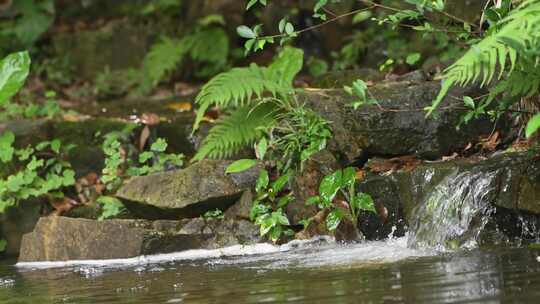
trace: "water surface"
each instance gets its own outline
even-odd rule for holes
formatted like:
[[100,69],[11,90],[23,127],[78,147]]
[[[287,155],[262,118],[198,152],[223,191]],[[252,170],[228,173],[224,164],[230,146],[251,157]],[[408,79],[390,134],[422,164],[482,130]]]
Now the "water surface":
[[406,248],[406,239],[351,245],[342,245],[329,242],[304,243],[298,242],[279,247],[266,245],[242,248],[236,247],[223,250],[186,252],[177,254],[113,261],[93,261],[64,264],[0,265],[0,303],[232,303],[463,303],[540,303],[540,250],[523,248],[511,249],[500,248],[439,253]]

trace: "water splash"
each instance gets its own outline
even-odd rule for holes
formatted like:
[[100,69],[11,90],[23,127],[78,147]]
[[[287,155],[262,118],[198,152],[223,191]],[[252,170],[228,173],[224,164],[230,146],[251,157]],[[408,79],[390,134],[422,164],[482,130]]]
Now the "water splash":
[[424,200],[413,212],[414,218],[410,226],[408,245],[412,248],[434,248],[441,251],[463,247],[468,248],[476,246],[479,234],[488,222],[491,214],[496,210],[489,202],[489,196],[493,190],[493,181],[496,173],[476,172],[455,172],[447,176],[430,191],[426,195]]

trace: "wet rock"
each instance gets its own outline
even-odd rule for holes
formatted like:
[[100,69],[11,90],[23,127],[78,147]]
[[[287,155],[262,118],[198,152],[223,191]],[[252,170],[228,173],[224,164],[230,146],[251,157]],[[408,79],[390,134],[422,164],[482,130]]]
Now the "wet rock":
[[125,201],[127,208],[133,213],[144,218],[171,218],[194,217],[202,215],[207,211],[216,209],[225,210],[238,200],[243,192],[253,186],[258,176],[259,168],[255,167],[237,174],[225,174],[225,170],[232,162],[226,161],[205,160],[192,165],[185,169],[158,173],[147,176],[135,177],[128,181],[117,193],[117,197]]
[[102,28],[94,30],[78,31],[71,33],[61,33],[54,35],[52,43],[57,57],[62,58],[67,57],[70,63],[77,72],[77,76],[88,80],[92,80],[107,67],[113,70],[117,70],[131,68],[138,68],[147,52],[155,35],[151,27],[141,24],[133,23],[130,19],[115,22],[111,22]]
[[342,86],[350,86],[355,80],[361,79],[364,81],[376,82],[384,80],[384,74],[374,69],[364,68],[359,69],[339,71],[335,71],[329,72],[319,77],[313,81],[312,86],[319,88],[329,88],[339,89],[344,87]]
[[305,203],[308,198],[318,195],[320,183],[325,176],[332,173],[339,168],[339,164],[333,155],[328,151],[324,150],[317,153],[305,162],[303,171],[295,176],[292,182],[292,189],[294,194],[295,200],[289,203],[285,208],[286,213],[292,225],[299,225],[301,221],[309,218],[313,216],[318,212],[317,207],[313,205],[307,206]]
[[534,239],[538,237],[540,220],[540,160],[525,153],[507,153],[494,156],[485,160],[464,159],[444,162],[426,162],[410,172],[400,171],[387,176],[370,175],[358,186],[359,190],[370,194],[378,205],[383,205],[388,211],[388,221],[383,223],[367,218],[359,225],[368,238],[381,238],[389,234],[394,226],[400,231],[406,225],[424,241],[428,238],[432,238],[439,228],[447,230],[436,237],[438,242],[445,242],[444,246],[450,244],[463,244],[471,240],[487,242],[491,240]]
[[22,242],[19,262],[51,261],[127,258],[143,255],[174,252],[192,249],[210,249],[239,244],[251,244],[259,242],[258,229],[248,221],[225,221],[197,219],[176,221],[118,220],[110,220],[100,221],[62,217],[43,217],[39,221],[33,232],[24,235]]
[[239,219],[250,220],[250,212],[253,205],[254,195],[252,189],[247,189],[249,190],[245,190],[239,200],[224,213],[224,217],[227,219]]
[[[439,92],[440,86],[439,82],[430,82],[401,81],[379,83],[369,88],[370,92],[380,105],[367,105],[354,110],[351,105],[354,99],[341,90],[308,91],[300,97],[308,106],[331,122],[334,136],[329,145],[330,150],[343,156],[346,160],[351,161],[365,151],[378,155],[397,155],[418,154],[421,158],[434,159],[463,148],[469,142],[477,140],[480,135],[489,135],[494,129],[493,123],[487,118],[472,121],[458,130],[456,128],[464,111],[461,100],[463,95],[474,96],[479,92],[473,89],[457,88],[450,92],[447,98],[441,103],[436,119],[432,117],[426,118],[424,108],[430,105]],[[502,134],[506,136],[504,118],[499,121],[499,128]]]
[[5,239],[7,242],[7,246],[3,254],[9,257],[14,257],[18,256],[22,238],[24,234],[31,232],[34,228],[42,213],[43,206],[43,202],[36,200],[21,201],[17,206],[8,207],[3,213],[0,213],[0,239]]

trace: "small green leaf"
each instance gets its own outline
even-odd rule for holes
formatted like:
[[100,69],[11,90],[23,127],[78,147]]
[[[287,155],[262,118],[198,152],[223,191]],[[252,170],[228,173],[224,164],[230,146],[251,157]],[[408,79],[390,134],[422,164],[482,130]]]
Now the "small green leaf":
[[120,200],[114,197],[108,196],[100,196],[96,201],[100,204],[102,205],[102,211],[100,217],[97,219],[102,220],[114,217],[118,215],[124,210],[124,206]]
[[8,100],[19,91],[19,90],[23,85],[28,75],[31,61],[28,52],[25,51],[8,55],[7,57],[0,61],[0,105],[4,104]]
[[52,151],[58,154],[59,152],[60,154],[61,141],[59,139],[55,139],[50,142],[51,149]]
[[0,239],[0,252],[4,252],[6,249],[7,245],[7,241],[4,239]]
[[308,198],[305,203],[305,204],[309,206],[310,205],[315,205],[319,203],[320,201],[320,197],[318,196],[314,196],[309,198]]
[[151,145],[150,150],[154,152],[164,152],[166,149],[168,145],[165,139],[161,138],[159,138]]
[[289,180],[290,176],[288,173],[280,177],[275,181],[274,181],[272,185],[272,189],[276,194],[279,193],[282,189],[287,183]]
[[469,96],[464,96],[463,99],[465,105],[470,108],[473,109],[475,108],[475,103],[473,99]]
[[351,208],[353,208],[357,210],[362,210],[369,211],[375,213],[376,213],[374,202],[371,196],[365,193],[358,193],[354,198],[352,202],[350,202]]
[[344,217],[345,217],[345,213],[343,209],[338,208],[333,210],[328,214],[328,215],[326,219],[326,225],[328,230],[332,231],[336,230],[339,225]]
[[291,35],[294,31],[294,26],[291,24],[293,23],[287,22],[285,26],[285,32],[287,35]]
[[263,160],[266,153],[268,147],[268,143],[266,139],[266,138],[263,137],[256,146],[256,155],[259,160]]
[[332,174],[325,176],[321,182],[319,189],[319,193],[322,200],[325,204],[330,204],[334,198],[341,186],[342,180],[342,171],[338,170]]
[[252,39],[257,37],[256,33],[250,28],[244,25],[242,25],[237,27],[237,32],[240,37],[248,39]]
[[267,187],[269,182],[269,176],[267,171],[263,169],[264,170],[261,170],[258,178],[256,184],[256,192],[259,193],[259,192]]
[[406,58],[406,63],[409,65],[413,65],[417,63],[421,58],[421,54],[419,53],[410,53]]
[[242,172],[249,169],[253,167],[257,164],[257,160],[251,159],[243,159],[235,161],[226,168],[226,174],[233,173],[237,173]]
[[15,135],[11,132],[7,131],[0,135],[0,161],[6,163],[11,161],[15,150],[12,146],[15,140]]
[[343,187],[347,187],[355,184],[355,177],[356,173],[355,169],[352,167],[348,167],[343,170],[343,173],[341,185]]
[[531,118],[527,124],[526,131],[526,137],[529,138],[540,128],[540,114],[536,114]]

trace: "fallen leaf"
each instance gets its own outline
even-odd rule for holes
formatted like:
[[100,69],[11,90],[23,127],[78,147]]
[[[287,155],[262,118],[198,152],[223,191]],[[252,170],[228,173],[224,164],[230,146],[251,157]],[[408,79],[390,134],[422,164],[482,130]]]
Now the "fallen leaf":
[[170,109],[174,110],[178,112],[184,112],[191,111],[192,109],[192,104],[189,102],[174,102],[173,103],[169,103],[166,107]]
[[143,113],[140,117],[140,122],[146,125],[156,125],[160,123],[160,118],[157,114],[151,113]]
[[372,172],[376,173],[380,173],[388,175],[398,170],[403,170],[409,172],[415,169],[421,162],[413,155],[408,155],[406,156],[397,157],[389,159],[382,159],[384,160],[376,159],[371,161],[366,165]]
[[498,131],[497,131],[493,133],[488,137],[480,140],[481,149],[489,151],[494,151],[497,149],[496,148],[500,142],[499,133]]
[[179,82],[174,85],[174,91],[181,96],[187,96],[195,94],[199,89],[199,86],[198,86],[183,82]]
[[141,132],[139,138],[139,151],[143,151],[146,144],[150,135],[150,129],[148,125],[146,125]]
[[58,216],[70,210],[79,204],[78,202],[70,198],[66,197],[64,197],[64,198],[56,200],[55,200],[51,203],[52,207],[56,210],[51,214]]
[[458,153],[454,152],[452,155],[448,156],[444,156],[442,157],[442,161],[447,161],[456,159],[459,155]]
[[355,180],[358,181],[362,181],[366,178],[365,177],[366,174],[364,170],[357,170],[355,173]]
[[473,146],[471,142],[469,142],[463,150],[464,152],[470,150]]

